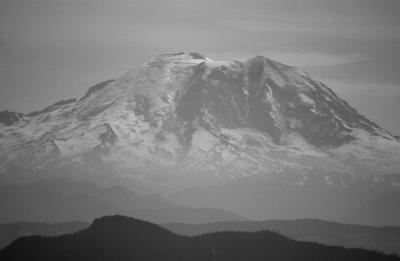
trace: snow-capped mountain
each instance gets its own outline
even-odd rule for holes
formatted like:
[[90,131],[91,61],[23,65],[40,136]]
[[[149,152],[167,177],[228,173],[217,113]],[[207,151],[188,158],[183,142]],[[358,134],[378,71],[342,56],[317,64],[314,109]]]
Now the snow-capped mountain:
[[[348,174],[355,177],[400,173],[400,144],[396,137],[363,116],[326,86],[299,69],[259,56],[243,61],[214,61],[197,53],[178,53],[161,55],[130,71],[118,79],[106,81],[90,88],[81,99],[71,99],[58,102],[42,110],[25,115],[7,112],[0,113],[0,165],[3,172],[14,166],[32,169],[58,168],[64,166],[77,166],[93,170],[106,167],[117,174],[148,183],[156,182],[169,183],[168,177],[175,179],[206,177],[211,180],[232,179],[240,177],[278,175],[283,172],[294,172],[305,175],[312,170],[318,169],[325,173],[335,173]],[[326,182],[334,184],[327,177]]]

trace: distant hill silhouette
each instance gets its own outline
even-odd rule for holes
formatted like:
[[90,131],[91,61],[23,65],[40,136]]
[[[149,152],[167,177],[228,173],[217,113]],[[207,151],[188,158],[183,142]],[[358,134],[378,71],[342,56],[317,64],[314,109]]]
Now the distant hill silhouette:
[[72,233],[80,230],[89,226],[89,224],[84,222],[78,222],[52,223],[39,223],[19,222],[8,224],[0,224],[0,249],[4,247],[11,242],[16,239],[20,237],[34,235],[53,236]]
[[0,252],[0,260],[55,260],[59,261],[70,260],[106,260],[121,261],[126,260],[161,261],[178,260],[203,261],[207,260],[222,261],[235,261],[242,260],[247,261],[268,260],[283,261],[322,260],[326,261],[335,260],[345,261],[392,260],[400,260],[399,258],[361,249],[348,249],[340,247],[325,246],[320,244],[314,243],[299,242],[292,240],[273,232],[221,232],[192,237],[180,236],[151,223],[131,218],[120,216],[107,216],[94,221],[90,227],[74,234],[52,237],[33,236],[22,238],[17,240]]
[[176,222],[183,223],[201,223],[234,220],[244,220],[246,219],[231,212],[219,209],[208,209],[184,207],[176,205],[156,196],[143,196],[135,193],[128,189],[121,186],[106,187],[101,187],[88,182],[80,182],[64,178],[49,178],[25,184],[0,184],[0,223],[6,223],[18,221],[33,222],[45,222],[52,223],[56,222],[81,221],[91,221],[96,218],[101,216],[118,214],[136,217],[158,223]]
[[394,253],[400,256],[400,227],[384,226],[386,227],[378,227],[361,225],[345,224],[314,219],[301,219],[297,220],[278,220],[256,221],[232,221],[201,224],[164,224],[163,227],[177,234],[192,236],[215,232],[229,231],[253,232],[267,230],[276,231],[295,240],[314,242],[330,245],[348,247],[355,247],[381,251],[389,254]]

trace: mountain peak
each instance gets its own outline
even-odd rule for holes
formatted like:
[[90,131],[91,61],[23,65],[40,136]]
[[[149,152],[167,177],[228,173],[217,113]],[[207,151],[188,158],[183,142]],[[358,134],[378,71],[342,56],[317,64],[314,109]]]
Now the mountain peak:
[[181,52],[177,53],[168,53],[159,55],[149,61],[148,63],[160,62],[161,61],[167,63],[172,63],[181,62],[188,63],[186,62],[193,63],[200,63],[207,60],[211,60],[210,59],[203,55],[199,53],[191,52]]
[[167,53],[158,55],[157,58],[166,58],[170,57],[181,58],[200,59],[207,60],[205,59],[209,59],[204,55],[196,52],[179,52],[177,53]]

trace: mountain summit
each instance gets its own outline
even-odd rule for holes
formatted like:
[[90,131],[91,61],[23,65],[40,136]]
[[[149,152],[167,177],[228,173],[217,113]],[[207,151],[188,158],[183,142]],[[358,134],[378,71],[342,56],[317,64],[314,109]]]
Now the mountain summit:
[[147,183],[162,183],[174,187],[170,181],[205,177],[212,180],[228,180],[240,177],[276,175],[283,172],[307,173],[314,169],[356,176],[395,173],[400,170],[400,144],[394,136],[359,113],[325,85],[299,69],[259,56],[243,61],[214,61],[198,53],[162,54],[116,79],[103,82],[90,88],[81,99],[71,99],[58,102],[40,111],[24,115],[5,113],[0,125],[0,165],[3,172],[14,166],[32,169],[45,169],[72,166],[96,171],[101,168]]

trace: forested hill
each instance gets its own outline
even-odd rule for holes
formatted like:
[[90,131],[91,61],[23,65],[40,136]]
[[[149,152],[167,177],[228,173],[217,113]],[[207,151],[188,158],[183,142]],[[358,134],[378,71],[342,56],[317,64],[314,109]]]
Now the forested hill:
[[322,260],[326,261],[335,260],[345,261],[390,260],[400,260],[399,258],[361,249],[347,249],[340,247],[325,246],[320,244],[294,241],[276,233],[264,231],[260,232],[221,232],[192,237],[180,236],[151,223],[122,216],[107,216],[94,221],[90,227],[77,233],[55,237],[32,236],[19,239],[0,252],[0,260],[56,260],[60,261],[69,260],[111,260],[116,261],[120,260],[151,261],[186,260],[190,261],[211,260],[220,261],[227,260],[232,261],[241,260],[245,261],[270,260],[284,261],[289,260]]

